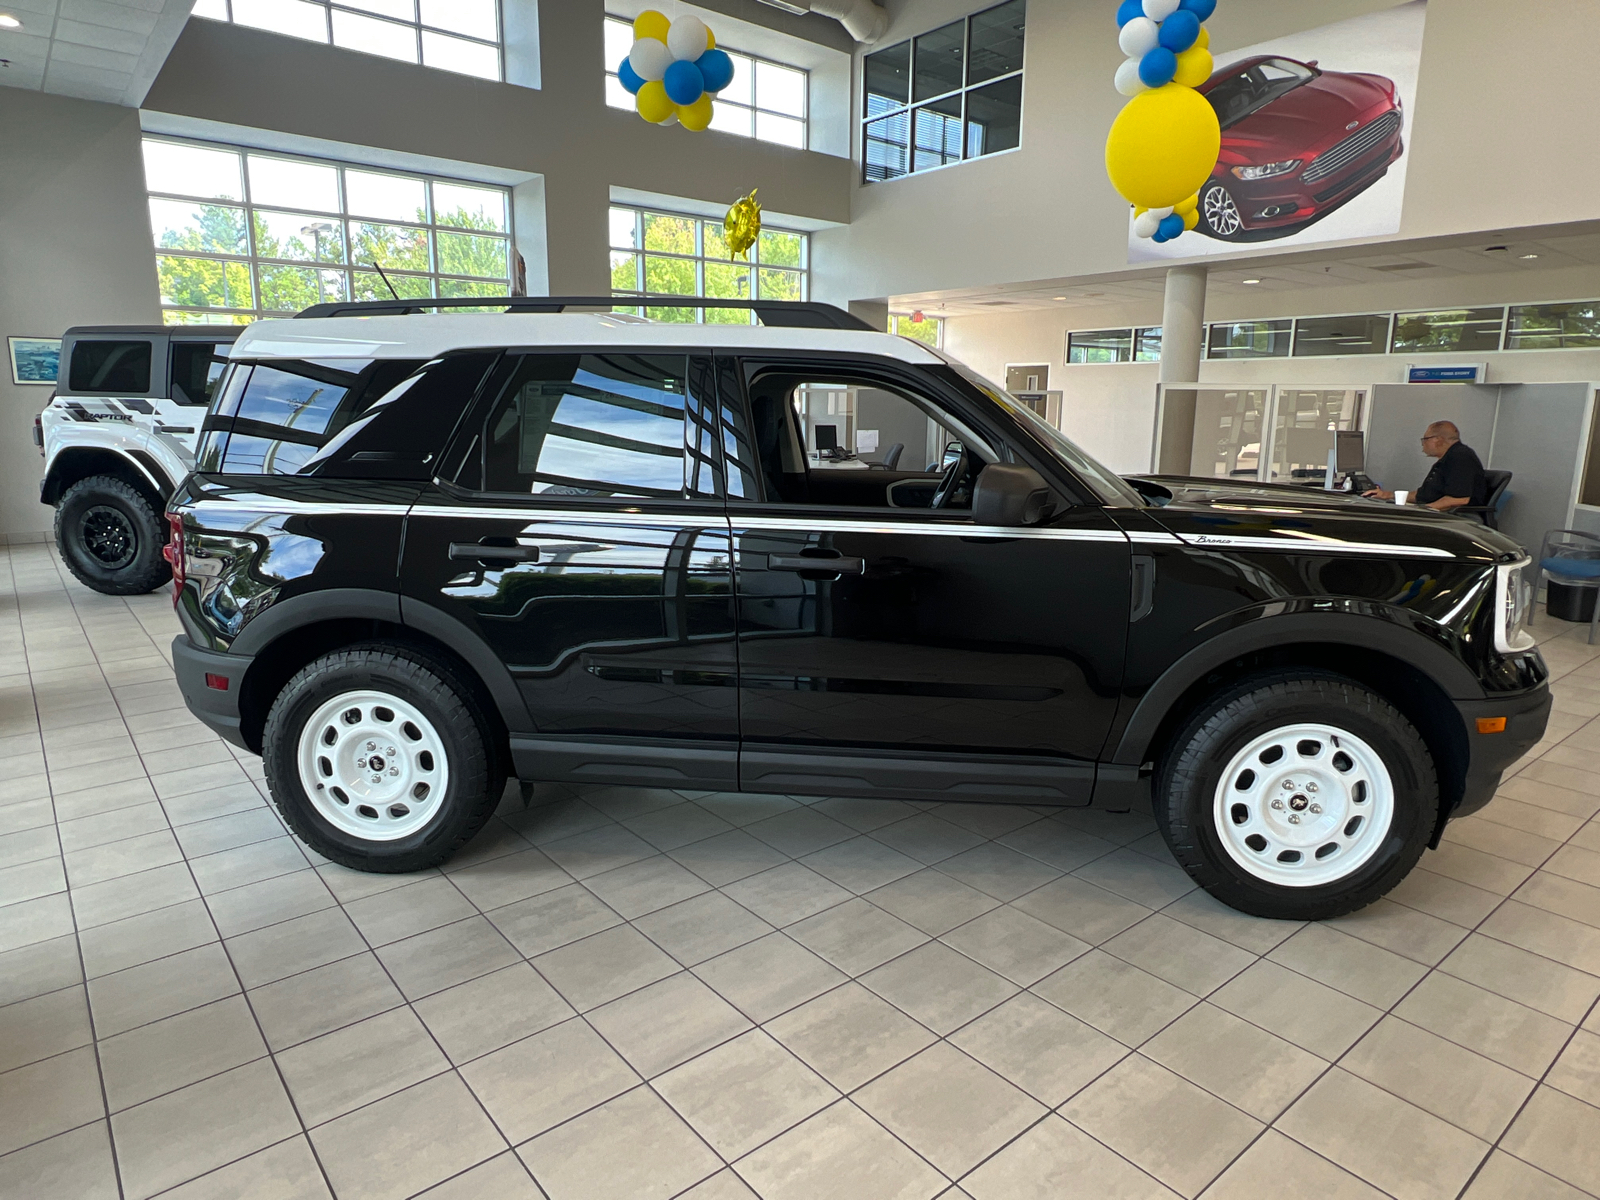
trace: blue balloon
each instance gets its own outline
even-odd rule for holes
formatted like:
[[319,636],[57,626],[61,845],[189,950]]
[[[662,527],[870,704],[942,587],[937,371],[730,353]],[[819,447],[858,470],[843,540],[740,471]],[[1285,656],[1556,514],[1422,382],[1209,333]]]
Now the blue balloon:
[[629,58],[625,57],[622,61],[617,72],[619,82],[631,94],[637,94],[645,82],[632,68]]
[[734,65],[730,55],[719,49],[710,49],[694,62],[702,74],[705,90],[714,93],[719,92],[731,83],[734,72]]
[[1180,10],[1191,13],[1202,22],[1208,19],[1214,12],[1217,6],[1217,0],[1180,0]]
[[1144,15],[1142,0],[1122,0],[1117,15],[1117,22],[1120,29],[1131,19]]
[[1173,240],[1185,232],[1185,226],[1184,219],[1175,213],[1163,218],[1158,228],[1158,234],[1166,235],[1164,240]]
[[1174,80],[1177,68],[1176,56],[1171,50],[1159,46],[1155,49],[1150,51],[1140,60],[1139,75],[1142,82],[1151,88],[1159,88]]
[[668,97],[677,105],[689,105],[697,101],[706,90],[704,79],[695,62],[687,60],[677,60],[667,68],[663,78],[663,83]]
[[1176,54],[1181,53],[1194,45],[1198,39],[1200,30],[1200,19],[1193,13],[1180,9],[1166,18],[1160,25],[1159,40],[1160,46]]
[[1151,240],[1159,245],[1171,240],[1171,239],[1159,229],[1156,233],[1152,235]]

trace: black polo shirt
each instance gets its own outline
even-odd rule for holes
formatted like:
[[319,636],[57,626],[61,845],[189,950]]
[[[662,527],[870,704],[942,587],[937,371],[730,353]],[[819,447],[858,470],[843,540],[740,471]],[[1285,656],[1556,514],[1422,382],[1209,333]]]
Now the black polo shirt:
[[1459,441],[1452,445],[1435,463],[1415,496],[1418,504],[1430,504],[1444,497],[1469,497],[1470,505],[1481,506],[1487,502],[1487,487],[1484,470],[1480,459],[1470,447]]

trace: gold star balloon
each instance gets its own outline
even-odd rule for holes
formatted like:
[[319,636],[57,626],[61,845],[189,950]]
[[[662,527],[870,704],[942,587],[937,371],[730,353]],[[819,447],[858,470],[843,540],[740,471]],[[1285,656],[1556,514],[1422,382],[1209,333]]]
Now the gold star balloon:
[[756,242],[761,231],[761,207],[756,198],[757,189],[753,189],[748,195],[742,197],[732,205],[725,216],[724,225],[726,240],[731,255],[739,255],[749,260],[749,250]]

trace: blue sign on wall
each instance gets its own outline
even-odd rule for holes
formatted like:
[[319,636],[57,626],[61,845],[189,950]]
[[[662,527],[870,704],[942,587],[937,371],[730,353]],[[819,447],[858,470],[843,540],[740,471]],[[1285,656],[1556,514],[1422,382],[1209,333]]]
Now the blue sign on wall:
[[1481,383],[1485,381],[1487,372],[1487,364],[1466,364],[1468,365],[1408,366],[1408,383]]

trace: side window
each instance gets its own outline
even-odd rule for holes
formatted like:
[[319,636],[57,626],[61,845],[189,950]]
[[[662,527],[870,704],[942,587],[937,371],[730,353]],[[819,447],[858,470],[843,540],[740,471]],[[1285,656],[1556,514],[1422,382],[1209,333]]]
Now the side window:
[[234,382],[242,376],[236,372],[217,407],[220,418],[232,417],[221,453],[222,474],[313,474],[326,459],[322,452],[368,407],[410,376],[420,364],[413,360],[278,360],[254,365],[241,387]]
[[[803,374],[783,369],[757,369],[750,373],[751,441],[763,492],[769,501],[854,507],[929,508],[945,473],[968,449],[973,470],[999,457],[981,438],[964,431],[927,397],[864,376]],[[950,497],[945,508],[970,507],[969,487]],[[738,498],[730,474],[730,495]]]
[[152,343],[147,340],[79,340],[74,345],[69,371],[69,389],[72,393],[91,392],[113,392],[126,395],[144,395],[150,390],[152,359]]
[[219,380],[227,364],[226,354],[231,343],[176,341],[172,344],[170,374],[171,398],[181,404],[198,406],[209,404]]
[[686,496],[685,419],[689,392],[686,355],[529,354],[520,360],[491,407],[456,482],[486,492],[551,496],[678,498]]

